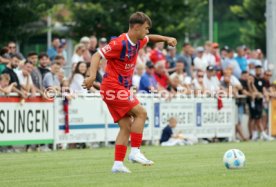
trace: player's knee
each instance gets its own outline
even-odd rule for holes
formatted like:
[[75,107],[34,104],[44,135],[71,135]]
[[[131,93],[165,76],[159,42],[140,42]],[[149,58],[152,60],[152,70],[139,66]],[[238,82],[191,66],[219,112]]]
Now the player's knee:
[[142,109],[140,110],[138,116],[144,119],[145,121],[147,117],[147,112],[144,108],[140,108]]

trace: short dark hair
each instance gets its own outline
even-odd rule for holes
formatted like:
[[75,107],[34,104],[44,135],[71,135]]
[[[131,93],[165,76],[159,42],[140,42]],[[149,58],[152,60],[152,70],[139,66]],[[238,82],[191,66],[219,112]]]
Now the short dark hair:
[[145,24],[143,23],[147,22],[151,28],[152,25],[152,22],[150,18],[145,13],[141,12],[136,12],[132,14],[129,19],[129,26],[132,27],[136,24]]
[[54,62],[55,60],[59,60],[64,59],[62,60],[66,59],[61,55],[57,55],[56,57],[55,55]]
[[10,58],[17,58],[18,60],[22,60],[20,56],[16,53],[14,54],[10,54]]
[[43,52],[39,54],[38,59],[41,59],[45,57],[49,58],[48,54],[44,52]]
[[242,74],[247,74],[248,72],[249,71],[246,70],[242,71]]
[[27,58],[31,56],[39,55],[35,52],[29,52],[27,56]]
[[189,42],[185,42],[183,45],[183,47],[185,47],[191,45]]
[[26,60],[24,63],[24,65],[29,64],[33,65],[34,64],[30,61]]

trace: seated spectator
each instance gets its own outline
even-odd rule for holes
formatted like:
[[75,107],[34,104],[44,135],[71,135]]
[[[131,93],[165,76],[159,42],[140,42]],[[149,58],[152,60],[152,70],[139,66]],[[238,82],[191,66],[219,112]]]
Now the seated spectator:
[[54,62],[60,64],[61,68],[62,70],[65,65],[66,63],[64,56],[60,55],[58,55],[54,58]]
[[42,83],[44,88],[49,88],[53,89],[57,92],[59,93],[60,89],[60,82],[58,78],[58,74],[60,71],[60,69],[61,65],[57,63],[52,63],[51,67],[50,72],[46,73]]
[[[40,53],[39,56],[39,63],[38,67],[37,67],[41,75],[42,79],[42,81],[46,73],[50,72],[49,67],[50,63],[51,63],[49,58],[47,54],[45,53]],[[56,55],[55,60],[57,57]]]
[[206,71],[207,65],[208,67],[208,61],[207,63],[206,59],[203,58],[204,48],[202,47],[198,47],[197,49],[196,47],[197,54],[196,52],[196,56],[194,60],[194,70],[197,71],[197,70]]
[[215,58],[215,66],[221,66],[221,58],[219,52],[219,44],[217,43],[212,43],[211,53]]
[[32,62],[28,61],[25,61],[24,66],[23,64],[22,70],[17,71],[16,73],[19,80],[19,83],[23,90],[27,93],[31,93],[31,97],[32,95],[34,98],[36,91],[35,86],[33,84],[32,79],[30,74],[31,74],[33,67],[33,66]]
[[77,44],[74,49],[74,53],[72,57],[72,65],[73,69],[72,69],[74,72],[74,67],[75,69],[77,63],[81,61],[84,61],[84,55],[83,57],[85,50],[85,46],[82,44]]
[[35,52],[32,52],[28,53],[27,57],[27,61],[32,63],[34,67],[35,66],[37,65],[38,58],[38,54]]
[[12,90],[15,86],[16,88],[16,83],[14,82],[9,85],[10,79],[9,75],[7,74],[1,74],[0,77],[0,94],[7,94],[11,93]]
[[207,66],[206,70],[206,74],[205,74],[203,79],[204,87],[205,89],[209,91],[214,92],[218,91],[220,88],[220,83],[218,79],[215,74],[214,67],[212,66]]
[[227,54],[227,58],[222,62],[222,69],[225,70],[227,68],[232,68],[233,74],[235,77],[239,79],[241,74],[241,70],[239,65],[237,61],[235,60],[234,55],[234,51],[231,49],[229,49]]
[[183,61],[180,60],[182,59],[177,59],[176,63],[175,72],[170,75],[170,78],[171,80],[174,79],[175,76],[179,76],[178,77],[180,81],[180,84],[183,85],[189,89],[190,89],[191,85],[192,79],[189,75],[188,77],[184,71],[185,67]]
[[53,38],[52,43],[52,47],[48,49],[47,53],[51,61],[53,61],[57,54],[58,48],[60,46],[60,42],[59,38]]
[[165,67],[165,61],[160,61],[155,64],[155,68],[154,77],[158,84],[161,89],[167,89],[167,88],[169,84],[169,76],[167,71]]
[[154,65],[149,60],[146,64],[146,72],[142,75],[139,86],[139,91],[141,92],[145,92],[149,93],[157,91],[158,87],[157,86],[157,82],[153,75],[154,75]]
[[12,91],[17,93],[22,97],[24,98],[27,97],[27,94],[24,93],[20,85],[19,80],[16,73],[15,74],[14,69],[18,67],[20,58],[18,55],[15,54],[11,56],[11,59],[9,64],[7,64],[6,68],[3,70],[2,74],[6,74],[5,73],[9,75],[10,79],[10,80],[9,84],[16,83],[16,87],[13,87]]
[[71,92],[74,93],[87,93],[87,89],[84,89],[82,86],[87,70],[87,66],[86,62],[78,62],[74,71],[73,72],[71,77],[69,81],[70,89]]
[[134,75],[133,76],[132,81],[132,85],[138,90],[139,90],[139,86],[141,78],[142,74],[143,76],[144,70],[145,69],[143,64],[137,64],[135,70],[136,68],[136,71]]
[[170,78],[171,79],[170,84],[168,87],[168,91],[174,95],[178,93],[186,93],[187,91],[182,85],[180,79],[178,75],[175,75],[177,76],[172,76],[174,77]]
[[177,121],[176,118],[172,117],[168,120],[169,123],[162,131],[160,142],[161,146],[167,146],[184,145],[191,145],[196,142],[197,142],[197,140],[192,138],[184,138],[184,136],[181,132],[173,133],[173,129],[175,129],[177,125]]
[[195,95],[199,95],[204,93],[205,92],[204,81],[203,82],[204,78],[204,72],[200,70],[198,70],[196,74],[196,76],[193,80],[192,83],[194,90]]

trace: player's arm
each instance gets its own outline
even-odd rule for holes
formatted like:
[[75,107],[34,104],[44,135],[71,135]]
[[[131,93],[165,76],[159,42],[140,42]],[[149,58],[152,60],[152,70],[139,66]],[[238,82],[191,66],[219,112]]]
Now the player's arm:
[[151,34],[146,36],[149,38],[149,42],[154,42],[152,43],[161,42],[165,42],[170,46],[175,47],[177,44],[177,40],[175,38],[171,37],[170,37],[159,35],[157,35]]
[[95,81],[98,68],[100,63],[101,58],[101,54],[100,56],[99,52],[97,52],[92,56],[90,68],[89,71],[90,71],[89,73],[89,77],[84,80],[83,87],[89,90],[93,85],[94,81]]

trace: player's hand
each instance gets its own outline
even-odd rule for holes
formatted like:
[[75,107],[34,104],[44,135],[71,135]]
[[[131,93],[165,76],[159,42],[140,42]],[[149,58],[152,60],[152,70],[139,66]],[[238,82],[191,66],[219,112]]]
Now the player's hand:
[[83,84],[82,85],[84,89],[90,90],[91,86],[92,87],[95,80],[95,78],[91,77],[87,77],[89,78],[85,78]]
[[167,42],[168,45],[174,47],[177,45],[177,40],[176,39],[172,37],[168,37],[166,42]]

